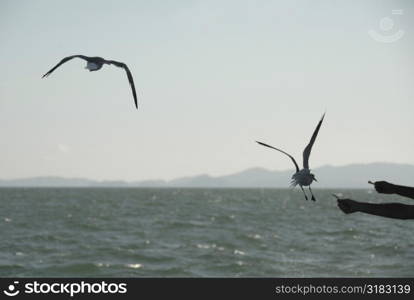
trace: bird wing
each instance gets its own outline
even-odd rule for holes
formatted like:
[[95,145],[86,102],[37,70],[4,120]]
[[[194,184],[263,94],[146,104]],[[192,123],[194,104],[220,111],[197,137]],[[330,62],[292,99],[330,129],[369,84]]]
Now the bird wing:
[[261,142],[255,141],[259,144],[263,146],[271,148],[280,152],[288,156],[289,157],[290,157],[294,164],[296,168],[296,172],[299,172],[299,168],[298,165],[295,160],[294,157],[282,150],[266,144]]
[[303,152],[303,167],[307,169],[309,169],[309,159],[312,147],[315,141],[322,123],[325,115],[325,113],[324,113],[317,126],[313,133],[313,134],[309,143],[306,147]]
[[64,58],[55,66],[50,70],[42,76],[42,78],[46,77],[52,73],[53,71],[66,62],[74,58],[80,58],[85,60],[88,61],[89,57],[82,55],[73,55]]
[[118,67],[119,67],[123,68],[126,72],[128,79],[129,82],[131,87],[135,105],[138,110],[138,105],[136,92],[132,74],[131,73],[129,69],[125,63],[124,63],[111,60],[107,61],[108,64],[112,64]]

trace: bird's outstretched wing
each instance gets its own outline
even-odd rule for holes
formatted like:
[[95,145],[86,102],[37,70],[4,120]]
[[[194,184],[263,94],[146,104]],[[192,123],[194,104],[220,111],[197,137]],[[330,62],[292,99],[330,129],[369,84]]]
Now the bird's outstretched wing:
[[136,92],[132,74],[131,73],[129,69],[125,63],[109,60],[107,63],[115,65],[115,66],[123,68],[126,72],[128,79],[129,82],[131,87],[135,105],[138,110],[138,105]]
[[303,167],[307,169],[309,169],[309,159],[311,152],[311,150],[317,136],[322,123],[325,115],[325,113],[324,113],[317,126],[313,133],[313,134],[309,143],[306,147],[303,152]]
[[299,168],[298,165],[295,160],[294,157],[282,150],[269,145],[261,142],[255,141],[259,144],[263,146],[271,148],[280,152],[288,156],[293,162],[296,168],[296,172],[299,172]]
[[50,70],[42,76],[42,78],[46,77],[52,73],[53,71],[66,62],[74,58],[80,58],[85,60],[88,61],[89,57],[82,55],[73,55],[64,58],[55,66]]

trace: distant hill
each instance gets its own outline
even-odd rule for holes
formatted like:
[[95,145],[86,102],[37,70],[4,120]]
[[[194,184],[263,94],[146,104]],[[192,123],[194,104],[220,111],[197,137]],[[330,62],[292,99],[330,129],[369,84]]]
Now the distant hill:
[[[158,180],[152,180],[131,182],[121,181],[98,181],[80,178],[46,177],[37,177],[20,179],[4,180],[0,180],[0,187],[207,187],[219,187],[223,188],[227,187],[244,188],[254,187],[283,188],[289,187],[291,175],[293,174],[293,170],[278,171],[273,171],[261,168],[252,168],[240,172],[229,175],[215,177],[207,175],[201,175],[179,178],[170,181]],[[343,166],[323,166],[312,170],[318,181],[312,185],[315,188],[367,188],[367,180],[386,180],[395,183],[406,185],[414,185],[414,165],[387,163],[371,163],[369,164],[354,164]]]

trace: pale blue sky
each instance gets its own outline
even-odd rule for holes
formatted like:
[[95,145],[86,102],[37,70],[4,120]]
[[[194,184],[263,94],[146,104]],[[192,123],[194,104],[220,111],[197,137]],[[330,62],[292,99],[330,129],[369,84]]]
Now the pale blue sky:
[[[414,83],[413,1],[403,1],[116,1],[2,1],[0,5],[0,139],[0,178],[9,178],[51,175],[127,180],[166,179],[202,173],[222,175],[253,167],[265,167],[271,169],[292,169],[291,161],[281,154],[255,145],[254,140],[261,140],[283,149],[295,156],[301,162],[302,152],[323,112],[328,111],[311,156],[311,167],[383,161],[414,164]],[[46,79],[40,77],[61,59],[71,54],[81,54],[123,61],[128,64],[134,76],[141,108],[136,112],[124,70],[108,66],[97,72],[88,73],[82,60],[74,60],[62,66]],[[374,40],[367,32],[372,29],[387,37],[403,29],[405,36],[393,43],[382,43]],[[381,30],[378,23],[387,16],[395,22],[394,27],[387,32]],[[392,15],[392,9],[403,9],[403,15]]]

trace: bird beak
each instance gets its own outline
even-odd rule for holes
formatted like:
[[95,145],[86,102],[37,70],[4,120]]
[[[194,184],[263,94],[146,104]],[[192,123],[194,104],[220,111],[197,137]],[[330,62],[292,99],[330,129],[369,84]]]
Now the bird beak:
[[314,181],[318,182],[319,181],[315,178],[314,177]]

